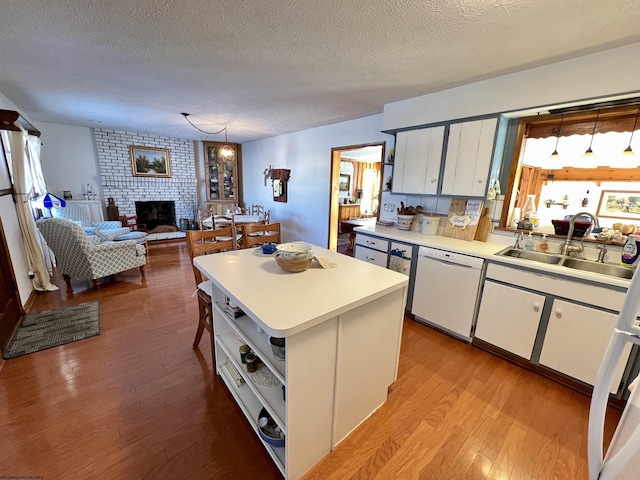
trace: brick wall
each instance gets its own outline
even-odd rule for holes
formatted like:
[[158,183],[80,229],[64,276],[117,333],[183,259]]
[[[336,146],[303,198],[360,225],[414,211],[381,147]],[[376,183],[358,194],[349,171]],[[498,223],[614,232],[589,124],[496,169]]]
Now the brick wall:
[[[101,177],[102,187],[106,202],[110,196],[114,199],[121,215],[135,215],[135,201],[171,200],[175,201],[176,217],[194,219],[194,208],[197,208],[197,187],[193,141],[117,130],[93,128]],[[133,177],[129,148],[131,145],[138,146],[164,148],[169,150],[171,178]]]

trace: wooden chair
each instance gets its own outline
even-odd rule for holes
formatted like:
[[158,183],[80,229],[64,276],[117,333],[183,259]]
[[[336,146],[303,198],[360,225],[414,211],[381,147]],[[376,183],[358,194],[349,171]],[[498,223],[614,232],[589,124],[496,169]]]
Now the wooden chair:
[[264,221],[263,223],[267,224],[271,223],[270,214],[270,210],[266,210],[264,213]]
[[237,244],[235,238],[235,230],[233,225],[228,227],[224,228],[201,231],[197,230],[190,230],[186,232],[187,236],[187,243],[197,288],[199,318],[198,327],[193,344],[193,348],[198,347],[205,328],[209,332],[213,364],[215,365],[213,322],[212,291],[212,285],[193,264],[193,259],[200,255],[217,253],[217,252],[237,249]]
[[258,204],[253,204],[252,203],[250,213],[251,211],[251,215],[262,215],[265,211],[263,206]]
[[[199,226],[200,230],[209,230],[213,229],[213,213],[211,208],[207,208],[198,210],[198,216]],[[210,217],[212,222],[211,227],[204,222]]]
[[280,223],[275,223],[273,224],[250,224],[243,226],[242,248],[249,248],[257,245],[261,245],[267,243],[281,243],[280,230]]
[[131,216],[121,216],[120,219],[122,226],[127,227],[132,231],[138,231],[147,232],[147,224],[142,224],[137,222],[137,218],[136,214]]

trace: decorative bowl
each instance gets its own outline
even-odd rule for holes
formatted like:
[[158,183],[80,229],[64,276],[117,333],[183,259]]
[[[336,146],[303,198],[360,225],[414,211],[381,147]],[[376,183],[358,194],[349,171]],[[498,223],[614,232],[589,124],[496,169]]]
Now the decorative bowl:
[[266,442],[275,447],[284,447],[285,443],[285,439],[284,436],[265,408],[262,408],[259,414],[258,421],[258,431],[262,439]]
[[277,264],[282,268],[287,271],[295,273],[304,271],[308,269],[315,255],[311,252],[302,254],[297,258],[289,258],[283,257],[280,251],[277,251],[274,255]]
[[397,217],[396,228],[400,230],[411,230],[413,220],[415,215],[411,215],[397,214]]
[[[280,257],[280,258],[291,259],[301,259],[309,257],[309,255],[312,249],[312,245],[304,242],[290,242],[288,243],[279,244],[276,246],[276,250]],[[312,253],[310,259],[313,255]]]

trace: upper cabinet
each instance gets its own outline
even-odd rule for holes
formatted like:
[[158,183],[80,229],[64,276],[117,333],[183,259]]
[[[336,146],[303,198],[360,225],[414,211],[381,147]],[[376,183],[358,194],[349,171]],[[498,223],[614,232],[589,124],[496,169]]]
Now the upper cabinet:
[[[239,145],[235,144],[227,144],[216,142],[203,142],[205,161],[205,176],[207,197],[207,201],[216,202],[230,202],[236,204],[240,202],[238,191],[238,165],[237,161],[239,152]],[[224,155],[222,150],[226,147],[231,149],[232,155]]]
[[488,119],[450,124],[448,143],[441,191],[441,195],[452,195],[485,197],[487,190],[487,184],[493,156],[493,151],[498,121],[497,117]]
[[396,136],[392,191],[399,193],[422,194],[437,194],[444,140],[445,126],[427,128],[398,132]]

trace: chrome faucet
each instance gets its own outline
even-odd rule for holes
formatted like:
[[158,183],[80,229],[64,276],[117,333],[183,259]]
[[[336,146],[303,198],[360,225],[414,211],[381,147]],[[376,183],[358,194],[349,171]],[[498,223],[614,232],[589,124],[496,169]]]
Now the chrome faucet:
[[572,245],[571,241],[575,226],[575,222],[583,215],[590,217],[593,221],[593,228],[599,228],[599,222],[596,216],[588,212],[579,212],[571,217],[568,231],[565,243],[563,245],[560,252],[563,255],[570,255],[573,253],[579,253],[583,252],[584,248],[584,237],[589,233],[591,229],[589,229],[581,239],[580,246],[576,246]]
[[515,232],[516,240],[514,244],[513,249],[519,249],[523,236],[523,232]]
[[603,244],[597,244],[595,248],[599,250],[598,255],[596,262],[600,263],[604,263],[605,256],[607,252],[606,246]]

